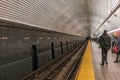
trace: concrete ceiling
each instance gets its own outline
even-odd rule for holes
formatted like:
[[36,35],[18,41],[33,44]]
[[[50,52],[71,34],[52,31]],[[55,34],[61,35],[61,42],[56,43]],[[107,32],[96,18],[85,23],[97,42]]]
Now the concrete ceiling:
[[113,8],[115,8],[116,5],[119,0],[0,0],[0,19],[5,19],[22,23],[26,24],[33,25],[36,27],[38,27],[53,30],[70,34],[82,36],[84,37],[91,33],[93,34],[94,32],[96,33],[100,33],[105,29],[109,30],[109,31],[116,28],[119,28],[120,23],[118,24],[120,17],[120,10],[118,9],[108,20],[108,22],[105,22],[103,26],[101,26],[101,28],[96,31],[96,30],[105,19],[111,12]]

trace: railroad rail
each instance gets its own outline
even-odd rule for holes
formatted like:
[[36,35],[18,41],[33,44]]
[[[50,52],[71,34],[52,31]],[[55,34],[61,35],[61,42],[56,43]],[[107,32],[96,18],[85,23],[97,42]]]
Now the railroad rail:
[[33,72],[21,79],[22,80],[68,80],[72,79],[74,80],[74,77],[76,73],[76,66],[80,64],[80,59],[82,59],[82,56],[84,52],[85,48],[87,44],[87,42],[83,43],[78,47],[74,50],[68,54],[62,56],[57,59],[56,59],[49,63],[43,66],[37,70]]

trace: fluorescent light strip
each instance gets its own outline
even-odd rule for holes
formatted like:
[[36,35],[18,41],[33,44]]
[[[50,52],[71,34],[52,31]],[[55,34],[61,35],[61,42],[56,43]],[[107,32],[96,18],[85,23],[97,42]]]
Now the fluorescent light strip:
[[119,31],[120,29],[120,28],[119,28],[112,30],[107,33],[112,33],[116,31]]

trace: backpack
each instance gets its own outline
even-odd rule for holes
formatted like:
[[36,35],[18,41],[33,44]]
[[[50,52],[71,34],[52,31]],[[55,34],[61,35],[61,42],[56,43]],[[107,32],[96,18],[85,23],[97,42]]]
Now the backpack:
[[99,38],[101,38],[101,42],[100,43],[103,48],[105,48],[109,49],[111,46],[111,39],[109,35],[105,34],[104,34]]

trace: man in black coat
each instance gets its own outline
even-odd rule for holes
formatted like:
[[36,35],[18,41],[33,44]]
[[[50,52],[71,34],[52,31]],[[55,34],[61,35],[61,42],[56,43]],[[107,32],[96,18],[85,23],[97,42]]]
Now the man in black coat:
[[108,64],[107,59],[107,53],[111,46],[111,39],[109,35],[107,34],[107,30],[104,30],[104,33],[100,36],[99,41],[100,46],[102,49],[102,61],[101,65],[104,65],[104,63]]

